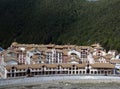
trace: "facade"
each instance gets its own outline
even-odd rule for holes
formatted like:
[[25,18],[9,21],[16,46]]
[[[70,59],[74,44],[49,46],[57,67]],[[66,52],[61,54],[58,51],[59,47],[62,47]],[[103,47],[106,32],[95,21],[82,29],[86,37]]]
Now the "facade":
[[53,75],[85,75],[83,74],[92,75],[103,75],[107,74],[108,75],[115,74],[115,68],[119,69],[118,67],[114,67],[120,63],[119,58],[117,54],[114,53],[117,51],[112,51],[106,52],[101,45],[97,44],[94,44],[90,46],[86,46],[68,45],[60,45],[50,44],[46,45],[40,44],[42,45],[32,44],[20,44],[16,42],[13,42],[9,48],[0,53],[1,55],[0,57],[2,61],[1,64],[1,70],[5,71],[4,72],[3,75],[6,75],[2,78],[18,77],[27,76],[34,76]]

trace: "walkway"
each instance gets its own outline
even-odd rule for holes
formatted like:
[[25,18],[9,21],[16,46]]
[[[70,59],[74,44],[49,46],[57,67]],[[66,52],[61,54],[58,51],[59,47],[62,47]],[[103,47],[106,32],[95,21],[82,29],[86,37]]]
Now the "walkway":
[[64,82],[79,83],[98,83],[103,82],[107,83],[114,82],[120,83],[120,77],[112,76],[46,76],[42,77],[28,77],[24,78],[26,77],[22,78],[7,79],[0,79],[0,86],[7,86],[5,85],[10,86],[10,85],[14,86],[27,85],[33,85],[45,83],[55,83]]

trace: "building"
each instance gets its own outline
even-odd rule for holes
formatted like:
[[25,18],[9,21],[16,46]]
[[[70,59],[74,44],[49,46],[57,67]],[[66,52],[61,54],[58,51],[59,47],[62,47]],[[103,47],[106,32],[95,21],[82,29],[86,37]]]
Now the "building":
[[[34,44],[20,44],[16,42],[13,42],[10,47],[2,52],[1,51],[2,56],[0,56],[2,59],[4,63],[1,68],[4,69],[5,76],[4,78],[16,77],[25,76],[34,76],[53,75],[85,75],[83,74],[92,75],[110,75],[115,74],[115,70],[117,62],[120,59],[116,59],[116,55],[117,56],[113,51],[111,51],[107,53],[104,49],[100,44],[95,44],[88,46],[67,45],[60,45],[50,44],[46,45],[40,44],[42,45]],[[28,72],[29,70],[29,74]]]

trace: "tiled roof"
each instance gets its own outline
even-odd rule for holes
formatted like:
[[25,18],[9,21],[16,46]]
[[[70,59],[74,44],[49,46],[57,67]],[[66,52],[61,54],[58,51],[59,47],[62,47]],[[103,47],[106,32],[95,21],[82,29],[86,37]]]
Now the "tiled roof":
[[40,55],[33,55],[32,58],[33,60],[37,60],[39,56]]
[[73,61],[70,56],[69,58],[68,56],[67,61],[68,62],[73,62],[71,61],[79,62],[79,59],[77,58],[76,57]]
[[43,65],[49,68],[55,68],[59,65],[55,64],[47,64]]
[[[22,69],[35,68],[42,68],[43,66],[49,68],[58,68],[56,67],[61,66],[63,68],[70,68],[74,65],[78,68],[85,68],[86,64],[87,63],[77,64],[68,64],[62,63],[60,64],[37,64],[23,65],[14,65],[15,68],[18,69]],[[94,63],[96,64],[91,64],[89,65],[93,67],[91,68],[110,68],[111,69],[115,67],[113,64],[107,63]],[[13,66],[6,66],[5,68],[8,70],[10,70]]]
[[64,52],[61,50],[57,49],[56,52]]
[[8,65],[4,67],[8,70],[9,70],[13,67],[9,65],[8,67]]
[[[32,64],[28,65],[14,65],[15,68],[17,69],[21,69],[34,68],[40,68],[45,64]],[[12,68],[13,66],[6,66],[5,68],[8,70]]]
[[46,47],[54,47],[56,45],[54,44],[50,44],[46,45]]
[[58,64],[62,67],[65,68],[69,68],[73,65],[72,64],[68,64],[62,63],[64,64]]
[[120,63],[120,60],[110,60],[110,63]]
[[63,50],[63,55],[68,55],[68,51],[67,50]]
[[80,46],[80,49],[86,49],[90,48],[90,46]]
[[84,63],[80,64],[76,64],[77,67],[80,68],[85,68],[86,64]]
[[60,49],[64,48],[63,47],[62,45],[56,45],[55,48]]
[[16,57],[6,56],[4,58],[5,63],[6,62],[11,60],[18,61]]
[[14,42],[10,45],[17,45],[19,43],[16,42]]
[[99,49],[103,49],[103,47],[101,47],[97,46],[99,47],[95,47],[93,48]]
[[44,51],[46,52],[52,52],[52,50],[51,49],[47,49],[47,50]]
[[109,63],[94,63],[96,64],[92,64],[90,65],[94,68],[114,68],[114,65]]
[[100,58],[100,56],[93,56],[94,60],[96,60]]
[[90,46],[94,47],[99,47],[97,46],[101,47],[102,46],[98,43],[93,44]]
[[110,59],[112,58],[112,55],[111,54],[107,54],[105,57],[105,58]]

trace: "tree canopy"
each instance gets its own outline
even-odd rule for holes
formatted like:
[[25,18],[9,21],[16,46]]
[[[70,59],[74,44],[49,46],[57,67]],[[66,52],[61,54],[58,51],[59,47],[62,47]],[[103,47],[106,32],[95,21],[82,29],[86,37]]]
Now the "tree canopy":
[[120,0],[93,0],[95,1],[87,0],[0,0],[0,46],[4,47],[5,48],[9,47],[12,42],[16,41],[20,43],[27,43],[46,44],[50,43],[59,44],[69,44],[84,45],[88,45],[92,44],[96,42],[100,43],[107,49],[115,49],[119,51],[120,51],[120,38],[119,40],[120,34],[120,8],[119,10],[120,4]]

